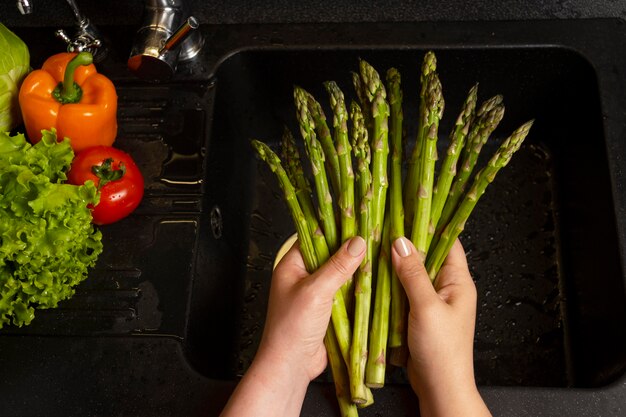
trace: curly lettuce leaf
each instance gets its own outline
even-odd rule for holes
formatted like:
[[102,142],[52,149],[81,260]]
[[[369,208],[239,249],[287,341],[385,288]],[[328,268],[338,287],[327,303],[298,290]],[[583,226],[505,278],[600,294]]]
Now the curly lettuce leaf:
[[93,267],[102,250],[101,233],[93,227],[91,213],[86,205],[98,203],[98,192],[92,181],[80,186],[62,184],[74,154],[67,141],[57,142],[55,132],[44,132],[44,139],[33,146],[27,143],[22,135],[11,136],[0,133],[0,328],[9,323],[19,326],[28,325],[34,317],[34,310],[38,308],[54,308],[61,301],[74,295],[74,287],[86,278],[89,267]]
[[46,130],[42,131],[42,139],[33,146],[28,142],[23,134],[18,134],[11,136],[7,133],[0,132],[0,169],[13,165],[26,166],[35,174],[42,174],[49,178],[50,182],[57,183],[67,180],[66,174],[70,167],[74,154],[71,148],[69,139],[66,138],[62,141],[57,141],[56,131],[53,127],[50,131]]

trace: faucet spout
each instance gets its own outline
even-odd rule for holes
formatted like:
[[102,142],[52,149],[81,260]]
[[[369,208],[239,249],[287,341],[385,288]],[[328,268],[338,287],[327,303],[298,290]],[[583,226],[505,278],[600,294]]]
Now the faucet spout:
[[178,61],[193,59],[199,52],[204,43],[198,28],[198,21],[190,15],[186,2],[182,0],[146,0],[143,22],[136,35],[128,62],[128,68],[141,78],[151,81],[164,81],[169,79],[174,75]]
[[20,13],[23,15],[31,14],[33,10],[32,2],[29,0],[17,0],[16,5]]

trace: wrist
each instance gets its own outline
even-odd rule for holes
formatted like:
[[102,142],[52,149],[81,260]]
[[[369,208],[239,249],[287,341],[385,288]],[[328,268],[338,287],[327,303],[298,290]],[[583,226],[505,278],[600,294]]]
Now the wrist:
[[262,377],[270,379],[267,383],[278,384],[282,384],[292,389],[303,388],[305,391],[311,380],[304,370],[303,362],[295,360],[289,356],[266,347],[261,347],[257,353],[254,359],[250,370]]
[[482,400],[473,376],[466,376],[458,375],[457,378],[433,378],[413,384],[414,389],[418,397],[422,415],[439,416],[444,416],[463,415],[466,410],[474,404],[482,404]]
[[251,365],[238,385],[229,402],[222,413],[222,417],[254,417],[295,416],[300,415],[303,401],[309,382],[303,372],[292,366],[291,362],[282,360],[280,356],[270,354],[265,350],[259,350]]

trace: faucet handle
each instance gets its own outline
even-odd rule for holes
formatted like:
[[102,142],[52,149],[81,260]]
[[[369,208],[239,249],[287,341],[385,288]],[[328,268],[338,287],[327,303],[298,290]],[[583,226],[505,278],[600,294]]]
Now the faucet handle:
[[31,0],[17,0],[16,5],[19,11],[22,15],[27,15],[32,13],[33,9],[32,5],[30,1]]
[[196,18],[192,16],[189,16],[174,32],[165,42],[163,46],[159,51],[161,54],[167,51],[174,49],[178,46],[190,35],[191,31],[196,29],[200,26]]
[[96,56],[99,49],[102,45],[102,40],[89,36],[85,33],[78,34],[74,39],[70,38],[67,34],[63,29],[60,29],[55,32],[55,36],[59,38],[64,41],[67,45],[67,52],[81,52],[85,51],[90,52],[95,56]]

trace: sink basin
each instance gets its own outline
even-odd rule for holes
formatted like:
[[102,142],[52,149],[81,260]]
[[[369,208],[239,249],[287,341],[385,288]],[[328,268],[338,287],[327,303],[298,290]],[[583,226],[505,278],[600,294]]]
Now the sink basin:
[[[30,375],[26,378],[0,380],[5,392],[47,392],[29,413],[45,414],[53,402],[64,415],[81,415],[90,404],[103,415],[151,413],[155,415],[197,415],[203,409],[216,416],[238,377],[248,368],[262,335],[274,256],[294,230],[274,175],[254,155],[249,141],[256,137],[276,147],[284,125],[297,132],[291,89],[295,83],[315,94],[331,116],[321,82],[335,79],[350,100],[353,96],[349,75],[364,57],[382,73],[394,65],[402,74],[408,139],[415,140],[419,64],[426,50],[435,50],[447,108],[440,129],[440,155],[467,90],[478,81],[480,100],[502,93],[507,108],[504,120],[483,152],[483,161],[512,130],[530,118],[537,120],[523,147],[487,190],[461,237],[479,293],[475,352],[476,378],[494,412],[508,410],[510,398],[518,398],[530,416],[552,409],[557,416],[566,401],[593,415],[596,403],[624,404],[619,382],[626,368],[626,299],[624,284],[626,180],[618,164],[625,156],[622,102],[612,91],[624,86],[626,64],[611,51],[623,50],[622,21],[464,24],[420,24],[224,26],[204,27],[208,47],[195,63],[181,65],[174,80],[163,85],[138,82],[126,69],[125,62],[136,27],[104,27],[113,45],[110,58],[98,67],[115,81],[119,97],[119,136],[115,145],[133,154],[146,180],[146,196],[137,211],[123,221],[102,228],[105,251],[74,297],[53,310],[39,311],[30,327],[0,329],[0,362],[7,375]],[[392,369],[389,387],[377,394],[377,404],[363,413],[387,414],[388,404],[407,404],[407,411],[417,406],[401,372]],[[50,27],[15,31],[32,46],[33,68],[58,47]],[[335,408],[331,383],[312,384],[302,415],[325,415]],[[23,397],[4,395],[9,413],[24,414]],[[80,391],[81,402],[66,393]],[[524,390],[528,387],[567,388]]]
[[[478,288],[479,300],[475,353],[477,381],[482,385],[585,387],[604,385],[621,375],[626,365],[624,293],[597,81],[593,68],[583,56],[564,48],[519,48],[448,49],[436,50],[446,103],[440,153],[467,91],[478,80],[481,100],[501,92],[507,106],[506,116],[494,135],[500,140],[521,123],[533,117],[537,120],[525,145],[487,191],[461,238]],[[206,163],[206,192],[199,228],[199,247],[186,345],[189,358],[199,371],[213,378],[232,378],[244,372],[253,356],[262,333],[273,258],[281,245],[294,231],[275,178],[266,166],[255,158],[248,141],[255,137],[277,146],[284,124],[298,133],[291,93],[294,84],[302,85],[327,105],[322,81],[336,80],[349,98],[353,96],[349,74],[358,68],[358,57],[366,59],[382,72],[394,65],[402,72],[408,137],[415,138],[419,65],[425,49],[365,49],[331,50],[300,49],[284,51],[251,50],[238,52],[220,64],[215,75],[215,102]],[[494,139],[483,153],[490,156],[499,142]],[[211,221],[219,223],[219,236],[211,230]]]

